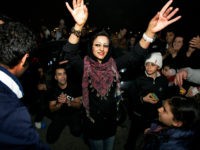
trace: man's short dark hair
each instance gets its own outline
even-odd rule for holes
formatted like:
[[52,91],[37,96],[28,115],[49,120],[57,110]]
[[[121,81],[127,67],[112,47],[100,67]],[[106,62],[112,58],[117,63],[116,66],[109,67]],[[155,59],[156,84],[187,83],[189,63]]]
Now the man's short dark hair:
[[31,30],[23,24],[17,21],[6,19],[4,24],[0,25],[0,64],[3,64],[11,68],[12,68],[17,65],[26,53],[30,53],[30,52],[36,45],[36,41],[35,36]]

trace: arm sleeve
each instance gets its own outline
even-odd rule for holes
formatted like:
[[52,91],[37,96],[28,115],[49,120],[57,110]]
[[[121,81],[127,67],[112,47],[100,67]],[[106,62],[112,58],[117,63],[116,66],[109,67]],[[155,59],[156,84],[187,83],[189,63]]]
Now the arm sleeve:
[[122,56],[115,59],[118,69],[118,70],[129,66],[130,65],[138,65],[142,63],[140,62],[143,62],[145,58],[145,57],[147,54],[147,50],[142,48],[139,44],[139,43],[137,44],[136,45],[132,51]]
[[197,69],[185,68],[188,73],[187,80],[187,81],[192,82],[198,84],[200,84],[200,69]]
[[131,109],[136,109],[137,106],[139,106],[137,105],[141,103],[140,99],[139,90],[138,92],[139,89],[137,80],[133,81],[128,90],[128,98],[130,106],[128,106],[133,108]]
[[79,53],[79,44],[72,44],[68,42],[63,46],[62,56],[64,60],[69,60],[69,62],[68,63],[73,67],[77,74],[78,73],[81,77],[83,73],[83,61],[80,56]]

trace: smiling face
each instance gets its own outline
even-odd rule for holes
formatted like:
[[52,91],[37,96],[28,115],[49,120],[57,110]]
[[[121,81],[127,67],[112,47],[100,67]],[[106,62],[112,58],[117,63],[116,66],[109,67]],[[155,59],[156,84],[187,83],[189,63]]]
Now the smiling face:
[[109,50],[109,41],[108,37],[104,36],[97,36],[94,40],[92,46],[92,51],[93,55],[97,58],[98,62],[99,62],[101,63],[103,59],[104,59],[107,54]]
[[66,72],[64,68],[58,68],[57,70],[56,68],[55,75],[55,80],[57,80],[59,86],[61,87],[66,85],[67,83],[67,76]]
[[183,37],[179,36],[178,36],[174,39],[173,46],[173,47],[176,52],[179,52],[181,48],[182,48],[184,43],[183,44],[184,40]]

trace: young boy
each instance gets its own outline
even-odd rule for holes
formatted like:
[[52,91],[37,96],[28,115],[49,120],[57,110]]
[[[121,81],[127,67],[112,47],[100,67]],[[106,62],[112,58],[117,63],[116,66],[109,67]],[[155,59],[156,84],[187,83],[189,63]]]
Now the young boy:
[[143,76],[139,77],[134,81],[129,90],[129,98],[130,104],[132,107],[132,113],[130,117],[131,119],[131,125],[128,138],[127,143],[125,146],[126,150],[132,149],[136,146],[135,145],[139,135],[143,133],[144,129],[148,127],[153,120],[157,118],[157,108],[159,108],[162,104],[162,100],[166,98],[167,97],[168,83],[167,78],[163,76],[160,74],[160,70],[162,67],[162,56],[160,52],[154,52],[149,55],[146,59],[145,64],[144,62],[145,67],[145,71]]

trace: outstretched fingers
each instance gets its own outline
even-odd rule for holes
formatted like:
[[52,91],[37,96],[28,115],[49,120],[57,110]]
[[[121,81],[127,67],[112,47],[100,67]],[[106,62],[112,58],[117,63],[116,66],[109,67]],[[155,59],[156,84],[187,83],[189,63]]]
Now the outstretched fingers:
[[167,19],[167,25],[172,24],[174,22],[175,22],[181,18],[181,16],[178,16],[172,19],[171,19],[176,13],[177,15],[177,13],[179,10],[179,8],[177,8],[173,10],[173,7],[168,7],[172,4],[173,0],[169,0],[164,6],[161,10],[160,13],[160,17],[163,17]]
[[76,3],[77,7],[83,6],[84,2],[83,0],[76,0]]
[[73,0],[72,4],[74,9],[76,9],[76,8],[84,5],[84,0]]
[[173,23],[174,22],[175,22],[181,18],[181,16],[178,16],[170,20],[168,20],[168,25]]
[[81,6],[85,5],[84,4],[84,0],[81,1]]
[[169,0],[163,7],[160,12],[161,15],[163,15],[171,4],[172,4],[173,0]]
[[66,6],[70,13],[72,14],[73,13],[73,9],[71,7],[68,2],[66,2]]
[[165,12],[163,15],[163,17],[167,17],[171,12],[173,9],[173,7],[169,7]]
[[173,10],[167,17],[167,19],[169,19],[173,17],[179,10],[179,8],[177,8]]
[[89,15],[88,14],[88,10],[85,4],[84,6],[84,10],[85,14]]
[[73,0],[72,2],[73,8],[76,8],[77,7],[76,0]]

